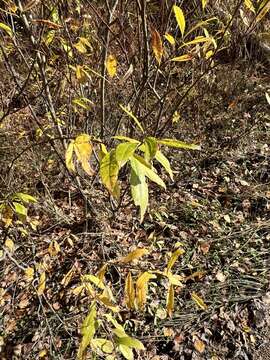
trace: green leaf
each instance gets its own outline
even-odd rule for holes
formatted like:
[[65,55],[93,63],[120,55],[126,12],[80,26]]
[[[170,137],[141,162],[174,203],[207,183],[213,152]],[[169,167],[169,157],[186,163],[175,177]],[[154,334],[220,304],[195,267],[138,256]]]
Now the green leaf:
[[12,203],[15,209],[15,211],[18,215],[27,216],[27,210],[25,206],[17,202],[14,202]]
[[155,158],[164,168],[168,173],[172,181],[173,181],[173,173],[171,168],[170,163],[166,156],[159,150],[156,153]]
[[100,163],[100,174],[102,182],[111,194],[117,198],[118,193],[117,195],[116,189],[119,170],[118,161],[117,163],[116,156],[116,152],[115,150],[111,150],[110,152],[105,155],[102,159]]
[[121,352],[125,359],[129,360],[133,360],[134,358],[133,356],[133,352],[131,348],[125,345],[119,344],[118,348],[120,352]]
[[126,345],[127,346],[131,348],[134,348],[138,350],[144,350],[145,348],[143,344],[138,340],[134,338],[127,336],[123,337],[121,337],[117,339],[118,344]]
[[167,147],[179,148],[195,150],[199,150],[201,149],[200,145],[193,144],[189,144],[175,139],[162,139],[157,141],[159,142],[157,143],[164,145],[169,146]]
[[147,185],[144,173],[142,170],[143,165],[133,157],[132,157],[130,161],[131,167],[131,178],[130,176],[131,189],[132,197],[135,204],[135,205],[140,207],[140,215],[141,221],[142,223],[148,204],[148,185]]
[[144,133],[144,130],[142,126],[136,116],[127,108],[120,104],[119,103],[120,108],[125,112],[131,117],[142,132]]
[[120,168],[126,164],[126,163],[133,154],[136,149],[138,145],[135,143],[127,142],[119,144],[116,148],[116,153],[115,153],[117,164],[118,162],[119,168]]
[[13,33],[11,28],[7,25],[1,22],[0,23],[0,29],[4,30],[11,38],[13,34]]
[[173,8],[177,22],[178,25],[180,29],[182,36],[184,35],[185,29],[185,17],[183,12],[181,8],[175,5],[174,4]]
[[68,146],[66,151],[65,158],[65,162],[68,170],[74,172],[75,172],[75,167],[73,161],[74,142],[74,140],[73,139]]
[[96,329],[96,305],[94,301],[90,306],[89,312],[87,316],[84,320],[81,328],[81,332],[83,336],[82,340],[79,347],[78,354],[77,356],[80,360],[84,358],[84,353],[86,349],[90,344],[92,339],[93,339]]
[[127,337],[127,335],[123,329],[116,328],[111,331],[119,338],[126,337]]
[[153,137],[146,137],[144,142],[145,146],[145,157],[146,161],[150,161],[154,158],[156,153],[158,149],[158,145],[157,140]]
[[30,203],[36,203],[37,201],[38,200],[34,197],[28,194],[22,193],[15,193],[14,196],[14,198],[17,198],[21,200],[26,203],[32,202]]
[[111,137],[118,140],[120,140],[123,141],[121,140],[127,141],[133,143],[139,144],[140,142],[137,140],[129,137],[118,135]]

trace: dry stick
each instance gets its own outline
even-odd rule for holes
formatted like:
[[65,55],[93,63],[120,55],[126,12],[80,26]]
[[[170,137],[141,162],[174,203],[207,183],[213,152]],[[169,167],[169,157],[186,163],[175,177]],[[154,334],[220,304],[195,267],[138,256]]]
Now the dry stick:
[[[241,6],[244,0],[240,0],[237,4],[230,20],[225,28],[222,36],[220,42],[220,46],[216,48],[211,58],[209,58],[209,64],[205,71],[194,81],[176,103],[168,117],[168,119],[158,133],[160,137],[161,136],[167,131],[170,125],[172,116],[182,103],[189,93],[200,80],[213,68],[212,64],[212,60],[220,48],[222,44],[227,31],[229,28]],[[177,96],[174,97],[177,98]]]
[[[103,50],[102,59],[102,63],[101,76],[102,74],[101,83],[101,91],[100,95],[101,111],[101,123],[100,136],[102,140],[104,136],[105,116],[105,98],[106,82],[105,78],[106,72],[106,60],[108,55],[108,51],[110,36],[110,32],[108,28],[106,29],[105,38],[105,44]],[[106,2],[109,14],[108,15],[108,21],[109,25],[112,21],[114,13],[118,4],[118,0],[115,0],[115,1],[113,6],[111,10],[107,0]]]

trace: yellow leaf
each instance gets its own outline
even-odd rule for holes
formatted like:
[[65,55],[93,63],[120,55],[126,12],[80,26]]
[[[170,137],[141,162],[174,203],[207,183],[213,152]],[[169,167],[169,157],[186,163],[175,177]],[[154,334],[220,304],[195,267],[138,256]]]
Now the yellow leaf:
[[160,65],[163,53],[163,47],[162,40],[159,33],[155,28],[151,29],[152,44],[152,48],[156,59],[159,65]]
[[147,249],[143,248],[137,248],[137,249],[131,252],[126,256],[119,260],[120,262],[124,263],[128,263],[145,255],[149,253]]
[[119,307],[113,304],[109,298],[105,296],[97,296],[97,298],[101,303],[114,312],[119,312]]
[[15,248],[14,242],[10,239],[8,237],[5,242],[5,247],[10,251],[8,252],[13,253]]
[[116,158],[116,154],[115,149],[113,149],[103,157],[100,163],[100,175],[102,182],[104,185],[112,195],[116,198],[118,198],[119,192],[118,194],[117,182],[119,170],[119,167]]
[[167,301],[166,305],[168,316],[171,317],[173,312],[174,306],[174,289],[173,285],[170,285],[168,290],[167,297]]
[[204,10],[208,2],[208,0],[201,0],[202,2],[202,6],[203,10]]
[[105,275],[107,268],[108,265],[106,264],[105,263],[97,273],[96,275],[103,283],[104,281]]
[[126,278],[125,285],[125,302],[127,306],[130,310],[134,309],[135,301],[135,290],[133,281],[131,273],[129,272]]
[[29,267],[25,269],[24,272],[25,277],[26,281],[30,282],[31,281],[33,280],[34,276],[34,269],[30,267]]
[[256,12],[256,11],[251,0],[244,0],[244,3],[247,8],[255,14]]
[[74,144],[74,140],[72,140],[68,146],[66,151],[65,158],[65,162],[68,170],[75,172],[75,167],[73,161],[73,156]]
[[167,268],[167,272],[169,272],[180,255],[184,254],[184,249],[180,248],[176,250],[171,256],[168,262]]
[[175,45],[175,41],[174,37],[170,34],[169,33],[165,33],[164,37],[165,37],[168,42],[172,45]]
[[12,223],[13,217],[13,212],[10,206],[6,205],[6,207],[5,205],[2,211],[1,218],[5,226],[5,227],[9,227]]
[[176,57],[172,59],[171,60],[171,61],[182,62],[189,61],[193,59],[192,55],[188,54],[184,54],[186,55],[183,55]]
[[47,350],[41,350],[38,355],[39,357],[40,358],[44,358],[47,354]]
[[143,309],[144,306],[146,302],[146,300],[148,289],[148,283],[150,279],[153,279],[157,277],[153,274],[148,272],[143,272],[138,278],[136,284],[136,297],[137,305],[139,309]]
[[61,250],[61,249],[57,241],[55,240],[53,240],[50,244],[48,250],[48,251],[51,257],[52,256],[56,256]]
[[94,301],[90,306],[89,312],[87,316],[84,320],[81,328],[82,338],[79,348],[78,352],[77,357],[78,360],[84,360],[85,358],[85,351],[90,344],[95,334],[96,328],[96,305]]
[[83,275],[81,276],[81,280],[83,283],[90,282],[91,282],[99,288],[103,290],[104,288],[105,290],[105,285],[103,283],[101,279],[94,275],[88,274],[90,275]]
[[256,17],[256,22],[260,22],[263,19],[270,9],[270,0],[264,0],[261,4],[259,8],[259,11],[257,16]]
[[204,341],[203,343],[200,339],[196,339],[194,343],[194,347],[199,353],[203,353],[205,350],[205,346]]
[[169,271],[165,273],[165,275],[168,279],[170,284],[173,285],[179,286],[182,287],[183,285],[181,281],[184,279],[179,275],[177,275],[173,274]]
[[40,276],[37,292],[38,296],[44,295],[42,294],[44,293],[46,286],[46,274],[44,271]]
[[114,55],[110,54],[107,59],[106,62],[106,68],[108,73],[110,77],[114,77],[116,75],[117,67],[117,61]]
[[183,44],[180,48],[191,45],[193,45],[201,43],[210,43],[212,42],[215,46],[215,42],[213,38],[209,37],[202,36],[198,36],[196,37],[192,40]]
[[85,71],[84,71],[82,66],[78,65],[77,66],[75,70],[76,76],[78,80],[79,83],[82,84],[86,82],[88,78],[88,77]]
[[95,173],[93,169],[91,168],[90,163],[90,159],[92,152],[92,148],[93,150],[92,144],[90,140],[90,136],[87,134],[80,134],[75,140],[74,145],[74,149],[78,160],[81,164],[83,169],[87,174],[91,176]]
[[175,5],[174,4],[173,8],[177,22],[178,25],[180,29],[182,36],[184,35],[185,29],[185,17],[183,12],[181,8]]
[[12,29],[7,25],[1,22],[0,23],[0,29],[4,30],[11,38],[13,34],[12,33]]
[[74,266],[72,266],[72,267],[66,274],[63,278],[61,282],[61,283],[64,287],[68,286],[68,285],[71,280],[73,276],[75,271]]
[[205,303],[203,299],[198,296],[195,292],[192,292],[191,297],[194,302],[195,302],[198,307],[204,310],[207,310],[208,306]]

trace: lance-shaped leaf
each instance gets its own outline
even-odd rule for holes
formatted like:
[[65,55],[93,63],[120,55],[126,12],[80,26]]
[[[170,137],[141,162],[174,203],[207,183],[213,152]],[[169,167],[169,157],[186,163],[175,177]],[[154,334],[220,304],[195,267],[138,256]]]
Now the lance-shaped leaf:
[[84,354],[86,349],[90,344],[92,339],[93,339],[96,329],[96,306],[95,302],[93,302],[90,307],[89,312],[87,316],[84,320],[81,329],[82,337],[83,335],[82,340],[80,344],[77,357],[79,360],[83,360],[84,358]]
[[105,155],[102,159],[100,163],[100,174],[102,182],[104,185],[113,196],[117,198],[118,196],[118,186],[117,182],[119,170],[118,161],[117,163],[116,157],[115,150],[111,150],[110,152]]
[[180,255],[181,255],[185,252],[184,249],[180,248],[175,251],[174,252],[171,256],[168,262],[167,267],[167,273],[170,272],[170,271]]
[[129,336],[123,336],[125,337],[120,337],[117,339],[117,343],[120,344],[125,345],[131,348],[133,348],[139,350],[143,350],[145,349],[143,344],[139,340]]
[[185,143],[185,142],[174,139],[162,139],[158,140],[158,142],[159,144],[169,146],[167,147],[179,148],[195,150],[199,150],[201,149],[200,145]]
[[148,187],[143,170],[143,165],[138,161],[134,161],[136,160],[132,157],[130,160],[131,168],[131,174],[130,178],[131,190],[132,197],[135,204],[135,205],[140,207],[140,215],[141,221],[142,223],[148,204]]
[[202,6],[203,10],[204,10],[208,2],[208,0],[201,0],[202,4]]
[[172,45],[175,45],[175,39],[174,38],[171,34],[167,33],[164,35],[164,36],[168,42]]
[[247,8],[255,14],[256,14],[256,11],[253,4],[251,0],[244,0],[244,3]]
[[132,348],[129,347],[129,346],[121,344],[119,344],[118,348],[121,353],[126,360],[133,360],[134,358]]
[[127,306],[130,310],[134,309],[135,303],[135,290],[133,281],[131,273],[129,272],[126,278],[125,285],[125,293],[124,291],[125,297],[125,302]]
[[152,28],[151,30],[152,44],[152,48],[156,59],[159,65],[160,65],[163,53],[163,46],[161,37],[159,33],[156,29]]
[[170,163],[166,156],[159,150],[158,150],[155,155],[155,159],[161,164],[168,173],[171,179],[172,181],[173,179],[173,173],[171,168]]
[[142,126],[136,116],[127,108],[120,104],[119,103],[120,108],[128,115],[132,118],[140,130],[144,133],[144,130]]
[[14,207],[16,214],[21,216],[26,217],[27,215],[27,208],[23,205],[19,203],[14,201],[12,204]]
[[170,283],[167,295],[166,307],[167,309],[168,316],[171,317],[173,312],[174,306],[174,286],[171,284]]
[[92,349],[95,351],[100,350],[104,353],[107,354],[112,354],[114,350],[114,346],[112,342],[112,341],[106,339],[100,338],[94,338],[96,339],[92,339],[90,344]]
[[133,163],[137,164],[137,169],[146,176],[152,181],[156,183],[165,189],[166,187],[165,183],[163,181],[155,171],[151,169],[155,169],[154,168],[150,168],[148,164],[144,159],[137,155],[136,155],[131,158],[132,162]]
[[74,146],[75,153],[79,162],[81,163],[83,169],[88,175],[93,176],[94,172],[90,165],[90,160],[93,148],[90,140],[90,136],[87,134],[81,134],[75,139]]
[[13,199],[19,199],[26,203],[33,203],[37,202],[37,199],[34,197],[28,194],[24,193],[15,193],[13,197]]
[[197,36],[196,38],[190,41],[183,44],[180,48],[191,45],[202,43],[209,42],[213,42],[213,39],[210,37],[201,36]]
[[119,260],[122,263],[128,263],[145,255],[149,253],[149,251],[145,248],[137,248],[137,249],[131,252],[126,256]]
[[260,5],[259,8],[258,13],[255,20],[257,23],[261,21],[269,11],[270,9],[270,1],[268,0],[263,0]]
[[204,310],[207,310],[208,306],[205,304],[204,300],[200,297],[194,292],[192,292],[191,297],[194,302],[195,302],[198,307]]
[[139,144],[140,142],[137,140],[129,137],[118,135],[112,137],[112,138],[122,141],[127,141],[133,143]]
[[193,59],[193,56],[189,54],[185,54],[180,56],[170,59],[172,60],[170,61],[182,62],[189,61]]
[[151,279],[155,279],[157,277],[153,274],[148,272],[143,272],[138,278],[136,284],[136,297],[137,305],[139,309],[143,309],[144,305],[145,305],[148,291],[148,283]]
[[75,167],[73,161],[74,142],[74,140],[73,139],[69,144],[66,151],[65,158],[65,162],[68,170],[71,171],[75,172]]
[[158,145],[157,140],[153,137],[146,137],[144,141],[145,146],[144,151],[145,149],[145,158],[148,162],[152,160],[155,156],[158,149]]
[[1,22],[0,23],[0,29],[4,30],[11,38],[13,34],[12,32],[12,29],[7,25]]
[[138,146],[137,143],[126,142],[119,144],[116,148],[116,153],[115,153],[117,164],[118,162],[119,168],[120,168],[126,164],[126,163],[130,158],[133,154],[137,147]]
[[110,54],[107,59],[106,62],[106,68],[108,73],[110,77],[114,77],[116,75],[117,67],[117,61],[114,55]]
[[183,12],[181,8],[175,5],[174,4],[173,8],[177,22],[178,25],[182,35],[183,37],[185,30],[185,17]]
[[46,286],[46,274],[44,271],[40,276],[37,292],[38,296],[42,296],[45,290]]

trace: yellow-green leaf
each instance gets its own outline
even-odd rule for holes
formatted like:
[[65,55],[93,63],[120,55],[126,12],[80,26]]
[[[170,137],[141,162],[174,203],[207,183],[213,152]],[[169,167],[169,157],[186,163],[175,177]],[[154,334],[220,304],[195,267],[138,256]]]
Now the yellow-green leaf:
[[173,173],[170,164],[169,160],[165,156],[160,150],[158,150],[155,155],[155,159],[161,164],[168,173],[171,179],[172,181],[173,179]]
[[149,253],[149,251],[145,248],[137,248],[137,249],[131,252],[126,256],[119,260],[122,263],[128,263],[145,255]]
[[126,142],[120,144],[116,147],[116,151],[115,156],[116,156],[116,160],[120,168],[125,165],[136,149],[137,147],[137,143]]
[[124,291],[125,297],[125,302],[127,306],[130,310],[134,309],[135,303],[135,290],[133,281],[131,273],[129,272],[126,278],[125,285],[125,293]]
[[144,130],[142,126],[137,118],[132,112],[129,108],[122,106],[124,105],[119,104],[120,108],[128,115],[132,118],[138,127],[143,133],[144,131]]
[[180,248],[178,248],[171,256],[168,262],[167,267],[167,272],[169,272],[177,260],[179,256],[183,254],[185,252],[184,249]]
[[112,138],[122,141],[127,141],[133,143],[139,144],[140,142],[137,140],[129,137],[118,135],[112,137]]
[[196,44],[201,43],[209,42],[213,42],[213,39],[210,37],[201,36],[197,36],[196,38],[190,41],[183,44],[180,48],[187,46]]
[[88,134],[81,134],[75,139],[74,146],[75,153],[79,162],[81,163],[83,169],[87,174],[91,176],[94,175],[94,171],[91,167],[90,164],[90,160],[92,152],[93,147]]
[[38,286],[37,292],[38,296],[44,295],[42,294],[44,293],[46,286],[46,273],[44,272],[42,273],[41,273]]
[[110,54],[107,59],[106,62],[106,68],[108,73],[110,77],[114,77],[116,75],[117,67],[117,61],[114,55]]
[[37,199],[34,197],[28,194],[22,193],[15,193],[13,197],[13,198],[17,198],[21,200],[26,203],[30,203],[29,202],[33,203],[37,202]]
[[100,163],[100,174],[102,182],[104,185],[113,196],[117,198],[118,193],[117,195],[116,189],[119,170],[119,166],[117,161],[116,158],[116,154],[115,150],[111,150],[110,152],[105,155],[102,159]]
[[179,6],[175,5],[174,4],[173,8],[177,22],[178,25],[182,35],[183,37],[185,30],[185,18],[184,14],[182,10]]
[[166,307],[167,309],[168,316],[171,317],[173,312],[174,306],[174,288],[172,284],[170,284],[169,287],[167,295]]
[[169,147],[178,148],[188,149],[195,150],[200,150],[200,145],[185,143],[185,142],[174,139],[160,139],[162,140],[158,140],[158,143],[162,145],[165,145]]
[[170,34],[169,33],[165,33],[164,37],[165,37],[168,42],[172,45],[175,45],[175,41],[174,37]]
[[145,158],[147,162],[150,162],[155,156],[158,149],[158,145],[157,140],[153,137],[146,137],[144,141],[145,148],[144,150],[145,154]]
[[139,350],[143,350],[145,349],[143,344],[142,343],[142,342],[137,339],[133,338],[129,336],[124,336],[126,337],[120,337],[117,339],[117,343],[120,344],[125,345],[131,348],[133,348]]
[[181,62],[190,61],[194,58],[193,57],[191,54],[185,54],[180,56],[179,56],[171,59],[171,61]]
[[131,158],[132,165],[131,165],[133,169],[134,163],[135,165],[137,170],[141,172],[140,173],[146,176],[152,181],[156,183],[165,189],[166,187],[165,183],[163,181],[156,172],[144,164],[143,162],[139,161],[139,157],[137,156]]
[[0,23],[0,29],[4,30],[11,38],[13,34],[13,33],[11,28],[7,25],[1,22]]
[[195,302],[198,307],[204,310],[207,310],[208,307],[207,306],[202,298],[198,296],[195,292],[192,292],[191,297],[194,302]]
[[202,6],[203,10],[204,10],[208,2],[208,0],[201,0],[202,4]]
[[129,360],[133,360],[134,359],[133,352],[131,348],[125,345],[119,344],[118,348],[121,353],[125,359]]
[[90,343],[92,349],[95,350],[100,350],[104,353],[106,354],[110,354],[113,353],[114,349],[114,345],[113,345],[112,341],[106,339],[100,338],[94,338],[96,339],[92,339]]
[[152,48],[156,59],[159,65],[160,65],[163,53],[163,46],[161,37],[159,33],[156,29],[153,28],[151,31],[152,43]]
[[169,283],[172,285],[174,285],[182,287],[183,285],[181,281],[184,279],[179,275],[175,274],[173,274],[169,271],[166,271],[165,274],[168,279]]
[[90,306],[89,312],[87,316],[84,320],[81,329],[82,337],[83,335],[82,340],[80,344],[77,357],[79,360],[83,360],[85,351],[90,344],[92,339],[93,339],[96,329],[96,305],[94,301]]
[[66,151],[65,158],[65,162],[68,170],[71,171],[75,172],[75,167],[73,161],[74,142],[74,140],[73,139],[69,144]]

